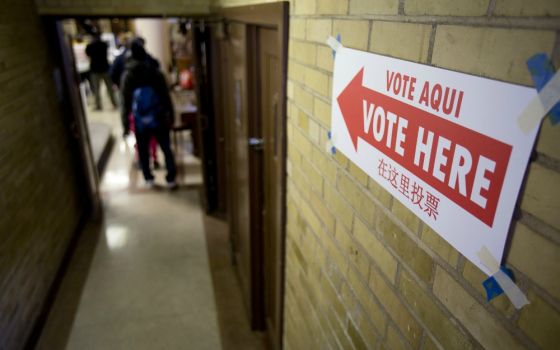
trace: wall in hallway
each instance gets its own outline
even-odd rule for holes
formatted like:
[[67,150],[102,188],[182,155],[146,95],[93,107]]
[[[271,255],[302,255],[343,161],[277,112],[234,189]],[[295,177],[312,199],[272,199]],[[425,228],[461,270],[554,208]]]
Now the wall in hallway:
[[79,1],[41,0],[35,0],[38,10],[40,14],[73,15],[106,15],[110,16],[121,15],[149,15],[158,16],[207,14],[209,11],[209,0],[160,0],[156,1],[134,0],[83,0]]
[[[532,85],[525,62],[533,53],[544,52],[559,57],[560,4],[557,0],[525,1],[492,0],[460,1],[434,0],[291,0],[288,94],[288,177],[287,282],[285,300],[285,343],[287,349],[364,348],[404,349],[555,348],[560,341],[560,231],[560,129],[545,121],[536,146],[537,156],[530,164],[526,186],[521,195],[520,215],[512,224],[511,243],[504,263],[513,269],[518,283],[531,301],[530,305],[518,312],[503,294],[488,304],[481,283],[486,276],[338,152],[334,157],[324,151],[330,123],[331,93],[333,59],[331,50],[325,43],[327,36],[341,34],[345,46],[511,82]],[[235,6],[262,2],[241,0],[215,0],[214,6]]]
[[47,293],[82,212],[70,145],[59,107],[53,76],[54,67],[50,62],[44,31],[32,0],[20,0],[4,3],[0,15],[0,224],[0,349],[17,349],[23,346],[42,307]]

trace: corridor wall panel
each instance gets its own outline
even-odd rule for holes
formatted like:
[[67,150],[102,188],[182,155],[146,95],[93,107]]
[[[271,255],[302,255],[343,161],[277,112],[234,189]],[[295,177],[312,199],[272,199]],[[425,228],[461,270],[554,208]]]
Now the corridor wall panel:
[[[488,277],[466,259],[339,152],[332,154],[325,149],[331,118],[333,52],[325,43],[327,36],[341,35],[342,44],[349,47],[508,82],[533,86],[525,61],[531,56],[541,52],[551,55],[557,66],[560,62],[560,3],[556,0],[527,1],[475,0],[448,1],[444,0],[291,0],[289,59],[287,90],[288,132],[288,171],[286,268],[284,342],[286,349],[476,349],[480,348],[497,349],[554,349],[560,342],[560,176],[560,126],[553,127],[548,117],[543,123],[513,221],[503,264],[512,269],[517,283],[532,303],[520,310],[515,309],[504,294],[487,303],[482,283]],[[237,6],[266,2],[249,0],[214,0],[214,8]]]
[[83,213],[82,198],[77,185],[76,165],[72,160],[71,144],[67,126],[63,122],[55,86],[55,71],[50,59],[43,27],[32,0],[4,2],[0,15],[0,349],[18,349],[23,347],[42,309],[46,297],[70,240]]

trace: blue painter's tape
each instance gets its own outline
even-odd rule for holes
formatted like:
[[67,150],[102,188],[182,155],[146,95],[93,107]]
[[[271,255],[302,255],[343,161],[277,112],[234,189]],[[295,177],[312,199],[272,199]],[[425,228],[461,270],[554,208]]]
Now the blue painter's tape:
[[[339,34],[341,33],[337,34],[336,38],[339,43],[341,43],[341,34]],[[332,51],[333,58],[335,58],[336,54],[336,52],[337,51],[333,50]]]
[[336,154],[336,149],[333,145],[331,148],[331,151],[333,155]]
[[[493,276],[491,276],[482,283],[486,291],[487,295],[487,301],[489,301],[498,296],[502,294],[503,294],[503,290],[497,282]],[[513,280],[513,272],[509,269],[504,266],[503,266],[499,268]]]
[[328,131],[327,133],[328,139],[331,139],[332,137],[331,131]]
[[[527,61],[527,65],[536,89],[539,91],[543,88],[554,75],[555,73],[555,69],[547,54],[543,53],[540,53],[533,56]],[[560,103],[558,103],[550,110],[548,114],[550,117],[552,124],[554,125],[560,121]]]

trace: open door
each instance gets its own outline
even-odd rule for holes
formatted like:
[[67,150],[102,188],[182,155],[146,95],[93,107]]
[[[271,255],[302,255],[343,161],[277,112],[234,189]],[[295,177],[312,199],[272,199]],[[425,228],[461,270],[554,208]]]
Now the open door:
[[212,88],[222,96],[223,117],[226,127],[226,155],[228,167],[229,226],[236,266],[246,305],[253,328],[266,330],[267,338],[272,348],[280,349],[282,345],[285,221],[286,114],[287,36],[288,3],[284,2],[224,9],[220,14],[224,23],[217,36],[212,40],[212,45],[219,48],[221,67],[221,84]]

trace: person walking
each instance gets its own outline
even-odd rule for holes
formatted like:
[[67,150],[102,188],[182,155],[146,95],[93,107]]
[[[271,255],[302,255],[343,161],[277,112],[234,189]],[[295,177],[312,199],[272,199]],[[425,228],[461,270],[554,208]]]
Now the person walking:
[[125,69],[121,82],[122,105],[121,116],[125,136],[130,132],[128,116],[132,112],[134,122],[136,139],[141,167],[145,181],[150,187],[154,186],[154,177],[150,169],[148,148],[151,136],[155,137],[164,154],[167,173],[166,177],[167,185],[171,190],[177,187],[175,180],[176,174],[176,167],[173,153],[170,146],[169,132],[173,120],[174,112],[170,94],[163,74],[147,60],[147,54],[140,40],[134,40],[130,47],[130,56],[126,62]]
[[109,74],[109,64],[107,58],[108,45],[102,41],[99,32],[95,32],[93,41],[86,46],[86,53],[90,60],[90,78],[95,98],[95,110],[101,110],[102,108],[100,88],[101,88],[100,84],[101,80],[105,83],[109,97],[114,108],[117,108],[117,103],[115,98],[111,81]]

